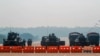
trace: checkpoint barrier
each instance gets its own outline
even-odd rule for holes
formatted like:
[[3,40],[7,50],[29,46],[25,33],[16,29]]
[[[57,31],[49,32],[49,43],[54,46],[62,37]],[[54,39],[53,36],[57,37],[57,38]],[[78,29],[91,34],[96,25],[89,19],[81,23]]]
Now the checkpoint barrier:
[[35,49],[35,53],[46,53],[46,47],[44,46],[36,46]]
[[84,46],[83,48],[83,52],[86,53],[91,53],[93,51],[93,47],[89,46]]
[[12,46],[11,48],[11,52],[14,53],[22,53],[22,46]]
[[38,53],[47,53],[45,52],[50,53],[59,53],[57,52],[62,53],[80,53],[84,52],[89,53],[87,52],[92,53],[90,52],[96,53],[100,53],[100,46],[93,46],[95,47],[91,46],[86,46],[82,47],[78,46],[71,46],[73,47],[67,46],[58,46],[60,47],[56,46],[47,46],[49,47],[41,46],[34,46],[36,47],[30,46],[24,46],[26,47],[18,46],[0,46],[0,53],[11,53],[9,52],[14,53],[23,53],[21,52],[26,53],[35,53],[33,52]]
[[10,46],[0,46],[0,52],[3,53],[10,53]]
[[58,50],[59,52],[58,46],[48,46],[47,49],[47,53],[58,53]]
[[70,47],[68,46],[60,46],[59,49],[59,53],[70,53]]
[[34,53],[34,47],[32,46],[25,46],[23,49],[23,53]]
[[93,47],[93,53],[100,53],[100,46],[95,46],[97,47]]
[[82,47],[78,46],[72,46],[71,49],[71,53],[82,53]]

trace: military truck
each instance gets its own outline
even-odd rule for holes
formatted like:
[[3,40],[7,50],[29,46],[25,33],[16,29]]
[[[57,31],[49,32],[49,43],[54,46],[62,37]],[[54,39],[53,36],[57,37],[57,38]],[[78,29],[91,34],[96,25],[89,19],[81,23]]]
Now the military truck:
[[85,38],[85,37],[82,33],[76,32],[71,32],[69,35],[69,42],[70,46],[88,46],[89,44],[89,42],[87,38]]
[[89,46],[90,44],[89,40],[82,34],[81,34],[76,38],[75,43],[76,46],[80,46],[84,47],[85,46]]
[[100,36],[99,33],[93,32],[91,32],[87,34],[87,37],[90,43],[90,45],[100,46],[99,45],[99,40]]
[[69,45],[71,46],[75,46],[75,40],[79,37],[80,33],[76,32],[72,32],[70,33],[69,34]]

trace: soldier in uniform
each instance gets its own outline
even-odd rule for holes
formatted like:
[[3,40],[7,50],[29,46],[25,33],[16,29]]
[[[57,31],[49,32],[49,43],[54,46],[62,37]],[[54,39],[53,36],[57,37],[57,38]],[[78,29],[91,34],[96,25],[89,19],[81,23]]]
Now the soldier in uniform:
[[23,46],[26,46],[26,41],[27,40],[23,39]]
[[27,42],[28,46],[32,46],[32,40],[30,39],[29,38]]
[[53,41],[57,41],[57,38],[53,32],[52,35]]

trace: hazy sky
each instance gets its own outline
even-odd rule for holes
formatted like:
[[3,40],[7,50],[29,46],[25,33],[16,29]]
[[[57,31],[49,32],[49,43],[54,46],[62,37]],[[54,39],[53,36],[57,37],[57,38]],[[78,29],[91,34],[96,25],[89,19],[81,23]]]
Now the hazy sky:
[[76,26],[84,27],[88,27],[92,26],[96,23],[98,23],[98,21],[100,18],[100,0],[0,0],[0,27],[32,27],[47,26],[51,26],[66,27],[78,27]]

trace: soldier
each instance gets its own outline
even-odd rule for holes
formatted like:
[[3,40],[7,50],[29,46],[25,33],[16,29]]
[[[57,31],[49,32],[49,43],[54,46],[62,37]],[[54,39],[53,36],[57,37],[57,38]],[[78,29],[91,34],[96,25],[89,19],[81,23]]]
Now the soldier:
[[52,33],[52,37],[54,41],[57,41],[57,38],[54,33]]
[[26,44],[26,40],[24,38],[23,42],[23,46],[27,45]]
[[4,38],[3,40],[3,46],[5,46],[5,44],[6,40]]
[[52,37],[50,33],[48,37],[50,42],[51,40],[52,42]]
[[27,42],[28,46],[32,46],[32,40],[30,39],[29,38]]

